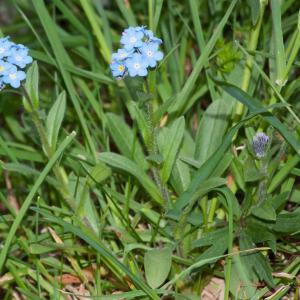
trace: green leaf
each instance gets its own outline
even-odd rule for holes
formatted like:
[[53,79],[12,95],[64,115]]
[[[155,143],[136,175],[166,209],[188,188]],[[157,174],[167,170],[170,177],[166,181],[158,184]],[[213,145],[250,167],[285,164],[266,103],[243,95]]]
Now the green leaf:
[[252,25],[255,26],[258,20],[259,19],[261,6],[260,5],[260,0],[248,0],[248,5],[249,5],[251,9],[251,13]]
[[128,173],[135,177],[138,180],[148,193],[157,203],[162,205],[164,201],[161,196],[160,192],[156,186],[148,176],[137,164],[125,157],[114,153],[108,152],[100,153],[99,160],[107,164],[112,167],[119,169]]
[[195,159],[199,161],[200,165],[202,165],[216,150],[220,145],[222,143],[222,139],[225,133],[228,124],[227,119],[231,111],[231,105],[228,105],[228,103],[222,100],[217,100],[210,104],[203,116],[200,122],[198,129],[196,138]]
[[244,165],[243,172],[245,182],[254,182],[260,180],[262,180],[264,176],[263,175],[257,168],[253,160],[252,159],[248,159]]
[[148,166],[140,144],[136,136],[135,137],[131,128],[126,124],[122,118],[112,113],[107,113],[107,125],[110,133],[115,143],[122,154],[128,158],[133,160],[140,166],[144,169],[147,169]]
[[176,119],[170,128],[163,128],[165,129],[162,133],[164,139],[163,143],[163,147],[161,150],[164,160],[163,166],[161,172],[162,181],[165,183],[167,182],[170,176],[183,138],[185,126],[185,122],[184,117],[179,117],[181,118]]
[[255,216],[261,219],[269,221],[276,221],[276,212],[274,208],[269,202],[265,201],[263,203],[259,205],[252,208],[251,213]]
[[61,125],[64,117],[66,105],[66,93],[63,91],[58,97],[56,101],[54,103],[48,114],[46,121],[46,129],[50,146],[54,149],[56,148],[56,145]]
[[277,218],[276,222],[273,228],[276,231],[282,233],[293,233],[299,231],[300,231],[300,221],[299,223],[300,217],[300,212],[298,211],[296,211],[291,213],[285,212],[284,212],[278,215]]
[[170,248],[165,248],[161,249],[153,249],[146,252],[144,258],[144,264],[146,280],[150,287],[157,288],[162,285],[167,278],[171,268],[172,258],[172,252]]
[[204,235],[204,236],[199,239],[192,242],[192,247],[193,249],[207,246],[212,245],[221,239],[225,244],[228,239],[228,227],[224,227],[224,228],[214,230],[213,232],[209,232],[205,234]]
[[98,213],[92,200],[90,196],[89,188],[88,188],[86,179],[82,177],[78,177],[72,173],[71,174],[68,179],[69,189],[71,194],[73,195],[76,202],[76,210],[77,216],[81,219],[85,218],[95,233],[99,234],[99,226],[100,222]]
[[274,50],[276,65],[276,72],[275,83],[281,87],[285,85],[286,81],[285,79],[286,63],[286,57],[284,44],[283,37],[283,30],[281,22],[281,1],[275,0],[270,0],[272,16],[273,26],[273,37],[272,41],[274,42]]
[[247,121],[252,118],[257,114],[258,114],[265,110],[257,110],[254,114],[250,115],[246,118],[241,121],[233,127],[230,130],[224,138],[223,142],[218,148],[211,156],[194,174],[194,176],[188,188],[177,200],[174,207],[177,212],[180,212],[182,208],[187,205],[201,185],[214,171],[220,162],[223,158],[225,153],[230,145],[233,138],[236,133],[243,124]]
[[[27,93],[30,98],[33,105],[35,109],[39,109],[39,74],[38,65],[36,61],[32,62],[34,63],[27,69],[26,76],[25,89]],[[28,103],[28,99],[25,98],[27,97],[23,97],[23,104],[25,109],[30,112],[32,111],[31,105]]]
[[105,180],[110,177],[112,173],[111,169],[101,162],[98,162],[92,169],[88,176],[87,183],[90,187],[93,187],[95,184],[103,182]]
[[242,261],[240,255],[233,255],[232,269],[230,281],[230,289],[231,293],[240,299],[250,299],[254,295],[256,290],[255,285],[251,282],[249,274],[249,271],[246,265],[242,263]]
[[[252,278],[251,279],[253,283],[257,280],[257,276],[260,280],[264,280],[270,287],[274,287],[274,281],[272,275],[272,269],[269,262],[267,257],[260,252],[254,253],[249,253],[241,255],[242,262],[246,267],[249,271],[253,271],[249,274]],[[250,236],[245,233],[245,231],[242,231],[240,237],[240,250],[246,250],[255,248],[257,246],[253,242]]]

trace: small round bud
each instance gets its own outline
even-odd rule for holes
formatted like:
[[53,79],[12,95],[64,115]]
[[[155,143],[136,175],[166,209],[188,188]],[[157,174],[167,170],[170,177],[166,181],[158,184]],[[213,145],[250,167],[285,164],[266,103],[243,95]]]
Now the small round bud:
[[253,138],[252,145],[256,156],[259,158],[265,157],[266,153],[266,150],[269,142],[269,138],[265,133],[261,132],[258,132]]

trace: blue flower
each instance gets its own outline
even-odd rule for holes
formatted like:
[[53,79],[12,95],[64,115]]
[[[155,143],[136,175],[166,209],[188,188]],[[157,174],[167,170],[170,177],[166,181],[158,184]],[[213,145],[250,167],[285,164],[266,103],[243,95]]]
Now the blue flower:
[[153,32],[150,30],[144,30],[144,33],[148,42],[154,42],[160,44],[158,45],[162,44],[162,40],[154,36]]
[[12,66],[5,76],[4,75],[2,79],[4,83],[9,84],[14,88],[19,88],[21,84],[21,81],[25,79],[26,77],[26,76],[25,72],[21,71],[17,71],[19,70],[14,66]]
[[131,56],[132,56],[133,52],[133,50],[129,51],[128,51],[124,49],[118,49],[117,53],[113,53],[112,56],[112,60],[114,61],[118,60],[122,60],[126,59]]
[[12,43],[10,42],[8,37],[4,38],[1,38],[0,41],[0,58],[8,57],[11,53],[11,49]]
[[130,27],[124,31],[121,38],[120,42],[124,45],[124,48],[128,51],[129,51],[135,48],[141,47],[143,43],[142,38],[143,40],[144,35],[143,31],[139,30],[134,29],[136,28]]
[[8,74],[9,70],[13,67],[13,65],[4,61],[0,59],[0,76],[4,76]]
[[261,158],[266,156],[266,151],[268,147],[269,141],[269,136],[262,132],[258,132],[253,138],[252,145],[255,153],[258,158]]
[[17,45],[17,46],[12,47],[11,53],[9,57],[8,56],[7,61],[21,68],[25,68],[27,64],[33,63],[32,62],[32,57],[28,55],[28,49],[22,45],[22,46]]
[[141,49],[141,52],[146,59],[147,65],[147,66],[154,67],[156,66],[157,62],[158,61],[162,60],[163,56],[163,53],[160,51],[158,51],[158,43],[153,42],[151,43],[144,43]]
[[113,61],[110,65],[111,70],[114,77],[121,77],[125,74],[126,70],[126,66],[125,66],[124,62],[120,61]]
[[147,63],[143,57],[140,53],[134,53],[132,57],[127,59],[126,62],[126,66],[131,77],[140,76],[146,76],[148,72],[147,69]]

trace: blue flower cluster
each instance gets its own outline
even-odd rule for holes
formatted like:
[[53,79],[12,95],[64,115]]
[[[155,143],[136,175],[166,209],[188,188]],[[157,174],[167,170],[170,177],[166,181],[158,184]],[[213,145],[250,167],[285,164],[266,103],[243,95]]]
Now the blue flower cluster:
[[16,88],[20,87],[21,81],[25,79],[26,75],[24,71],[22,71],[28,64],[32,63],[32,57],[28,55],[28,48],[21,44],[16,44],[10,41],[8,36],[4,38],[0,38],[0,89],[4,87],[5,85],[9,84],[11,87]]
[[130,77],[141,76],[146,76],[148,72],[148,68],[154,68],[158,61],[162,60],[163,54],[159,49],[160,44],[162,44],[162,40],[154,36],[153,32],[151,30],[147,30],[145,26],[141,26],[137,27],[130,27],[123,32],[122,36],[120,41],[123,46],[123,48],[112,54],[112,62],[110,65],[111,70],[114,77],[123,77],[128,73]]

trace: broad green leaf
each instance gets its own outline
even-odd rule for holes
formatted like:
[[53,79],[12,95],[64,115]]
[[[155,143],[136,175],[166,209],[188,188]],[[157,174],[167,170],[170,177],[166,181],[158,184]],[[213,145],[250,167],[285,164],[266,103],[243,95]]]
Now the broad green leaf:
[[258,20],[260,15],[260,11],[261,7],[260,0],[249,0],[247,1],[251,9],[251,13],[252,25],[255,26]]
[[99,225],[100,223],[98,214],[94,204],[90,196],[89,188],[88,188],[86,178],[78,177],[72,173],[69,177],[68,180],[69,185],[69,189],[74,198],[76,202],[76,210],[80,219],[85,218],[88,222],[91,227],[96,234],[99,234]]
[[104,152],[99,155],[99,160],[114,168],[124,171],[130,174],[136,178],[141,184],[152,198],[159,204],[163,204],[163,200],[161,196],[160,192],[156,186],[148,176],[137,164],[125,157],[114,153],[108,152]]
[[247,121],[256,115],[266,110],[257,110],[254,114],[250,115],[231,128],[224,138],[223,142],[210,158],[210,159],[205,162],[194,174],[194,176],[188,188],[177,200],[174,207],[177,212],[180,212],[183,207],[187,205],[201,185],[213,173],[217,166],[223,158],[225,153],[230,145],[233,138],[236,133],[243,124]]
[[[176,205],[175,208],[168,212],[168,216],[173,219],[176,220],[180,220],[180,222],[184,225],[189,218],[194,206],[198,199],[200,199],[204,196],[209,192],[215,190],[217,190],[217,188],[226,184],[226,179],[222,178],[214,177],[208,179],[204,181],[202,185],[195,191],[194,192],[189,200],[187,207],[183,210],[177,210],[177,209]],[[225,207],[227,208],[227,206],[225,203]],[[238,215],[237,209],[235,209]]]
[[112,173],[110,168],[105,165],[104,163],[100,162],[98,162],[91,170],[88,176],[87,177],[87,185],[90,185],[88,186],[93,187],[95,184],[100,183],[110,177]]
[[229,104],[223,100],[217,100],[210,104],[210,105],[205,112],[200,122],[197,133],[196,140],[195,159],[199,161],[201,166],[216,150],[220,146],[228,124],[227,120],[231,111],[231,105],[227,105]]
[[243,174],[243,166],[242,162],[239,161],[238,157],[234,157],[231,163],[231,165],[230,167],[234,177],[234,179],[237,184],[241,190],[246,191],[245,182]]
[[106,114],[107,118],[107,125],[110,133],[115,143],[122,154],[128,158],[133,160],[140,166],[144,169],[147,169],[147,163],[141,147],[138,140],[137,136],[135,136],[132,130],[124,121],[121,117],[111,113]]
[[[34,108],[37,109],[39,108],[39,74],[38,65],[36,61],[32,62],[34,63],[27,69],[26,76],[25,89],[27,93]],[[26,97],[23,97],[23,102],[24,106],[27,111],[32,111],[32,108]]]
[[276,222],[273,228],[274,230],[278,232],[287,234],[288,233],[293,233],[299,231],[300,231],[300,221],[299,223],[300,217],[300,212],[298,211],[296,211],[291,213],[287,212],[280,213],[277,217]]
[[[249,253],[241,255],[242,262],[249,271],[249,274],[253,283],[257,281],[257,276],[260,280],[264,280],[270,287],[274,287],[274,281],[272,275],[272,269],[269,262],[267,257],[260,252],[254,253]],[[245,231],[242,231],[240,237],[240,249],[243,250],[252,249],[256,246],[253,242],[250,236],[245,233]]]
[[55,149],[61,125],[64,117],[66,105],[66,93],[62,92],[54,103],[48,114],[46,121],[46,127],[48,138],[49,143],[52,148]]
[[191,180],[191,176],[190,167],[183,161],[181,160],[182,156],[187,156],[191,157],[194,153],[195,144],[193,139],[191,135],[189,134],[187,130],[186,130],[184,134],[183,140],[176,160],[172,170],[171,177],[171,183],[177,194],[179,195],[187,189],[189,185]]
[[196,248],[203,247],[207,246],[212,245],[221,239],[222,239],[225,244],[228,239],[228,227],[224,227],[224,228],[214,230],[214,231],[206,233],[199,239],[194,241],[192,244],[193,249]]
[[133,108],[134,113],[134,117],[136,121],[141,135],[146,146],[147,144],[148,146],[150,139],[151,135],[150,128],[148,123],[144,112],[139,106],[136,102],[132,101],[131,100],[131,104]]
[[261,219],[268,221],[275,221],[276,219],[276,212],[272,205],[266,201],[263,202],[263,203],[259,205],[252,208],[251,213],[255,216]]
[[171,268],[172,258],[172,253],[171,249],[166,247],[162,249],[153,249],[146,252],[144,258],[144,264],[146,280],[150,287],[157,288],[162,285],[167,278]]
[[232,269],[230,281],[230,289],[231,293],[240,299],[250,299],[254,295],[256,290],[255,285],[251,282],[249,274],[249,271],[246,266],[242,262],[240,255],[234,255],[232,259],[233,260],[232,265]]
[[163,142],[163,146],[161,152],[164,158],[163,166],[161,172],[162,181],[165,183],[167,182],[170,176],[183,138],[185,127],[185,121],[183,116],[174,121],[170,128],[163,128],[166,129],[162,131]]

